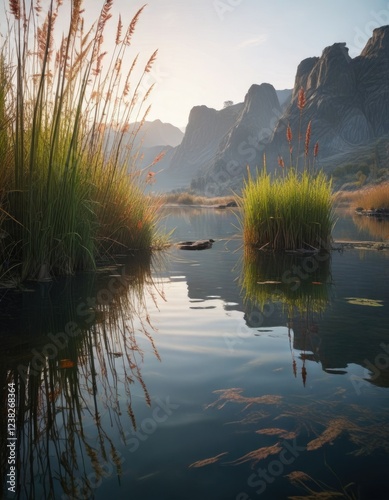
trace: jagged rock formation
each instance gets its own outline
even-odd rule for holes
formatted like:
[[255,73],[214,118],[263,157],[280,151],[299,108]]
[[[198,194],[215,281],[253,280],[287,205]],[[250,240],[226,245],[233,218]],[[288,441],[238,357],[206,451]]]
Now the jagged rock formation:
[[192,178],[196,175],[200,167],[206,164],[215,156],[220,142],[223,137],[236,121],[243,104],[235,104],[218,111],[204,106],[196,106],[191,110],[184,137],[180,145],[176,147],[172,155],[168,166],[157,176],[156,189],[161,190],[170,190],[182,188],[188,188]]
[[[344,43],[337,43],[324,49],[320,58],[310,58],[301,62],[297,70],[292,100],[284,115],[277,125],[272,140],[266,148],[266,153],[273,166],[277,164],[277,156],[280,155],[289,160],[289,149],[286,139],[286,126],[290,123],[294,137],[294,162],[297,162],[298,140],[300,125],[300,112],[297,106],[298,91],[302,86],[306,92],[306,105],[301,115],[301,126],[302,142],[304,142],[305,132],[308,122],[312,120],[311,148],[317,140],[319,143],[321,164],[329,168],[336,167],[342,156],[355,152],[357,148],[370,144],[379,138],[389,133],[389,26],[374,29],[373,35],[360,55],[352,60]],[[300,154],[304,149],[304,143],[300,149]],[[304,158],[298,161],[303,164]]]
[[[307,124],[311,120],[312,130],[309,155],[311,159],[313,144],[319,143],[319,165],[330,170],[340,164],[344,159],[356,154],[359,148],[374,144],[380,138],[389,136],[389,25],[374,30],[373,35],[359,56],[353,59],[349,55],[345,43],[336,43],[324,49],[321,56],[304,59],[298,67],[291,101],[282,115],[269,85],[252,87],[246,97],[244,109],[237,122],[222,142],[214,162],[202,168],[201,175],[194,179],[191,187],[208,194],[226,194],[241,187],[247,164],[252,172],[263,164],[263,153],[266,154],[267,168],[274,171],[280,168],[277,162],[278,157],[282,156],[287,166],[290,161],[289,147],[286,137],[286,129],[289,123],[293,134],[292,162],[302,167],[306,162],[304,155],[304,141]],[[306,91],[306,104],[302,114],[297,106],[298,93],[301,87]],[[253,101],[253,92],[259,93],[254,105],[248,105],[248,101]],[[267,94],[259,95],[260,87],[267,90]],[[274,132],[269,131],[269,122],[273,124]]]
[[256,167],[261,160],[261,151],[271,136],[275,125],[281,114],[281,109],[276,91],[272,85],[266,83],[259,85],[252,85],[245,98],[243,107],[235,123],[224,137],[220,144],[215,158],[207,165],[203,166],[197,177],[192,181],[191,188],[202,191],[211,196],[230,193],[232,187],[239,188],[245,176],[247,166]]
[[[251,85],[243,103],[233,105],[219,111],[203,106],[196,106],[191,111],[187,128],[181,143],[173,148],[156,147],[144,153],[143,167],[151,162],[160,151],[167,149],[166,157],[154,168],[157,172],[155,190],[162,191],[192,187],[195,191],[209,195],[231,194],[231,190],[240,191],[248,166],[252,173],[263,166],[265,156],[268,171],[278,171],[278,159],[281,155],[287,168],[291,162],[300,168],[312,161],[312,150],[314,143],[319,142],[319,156],[316,164],[330,172],[338,167],[358,163],[359,156],[375,165],[375,171],[389,169],[387,149],[385,145],[389,139],[389,26],[384,26],[376,29],[359,56],[353,59],[349,56],[345,43],[336,43],[324,49],[321,56],[305,59],[298,66],[293,90],[276,91],[271,84]],[[304,154],[305,131],[310,120],[312,132],[308,159]],[[301,88],[305,89],[306,103],[302,114],[297,106],[298,93]],[[286,137],[286,129],[289,123],[292,130],[292,159]]]

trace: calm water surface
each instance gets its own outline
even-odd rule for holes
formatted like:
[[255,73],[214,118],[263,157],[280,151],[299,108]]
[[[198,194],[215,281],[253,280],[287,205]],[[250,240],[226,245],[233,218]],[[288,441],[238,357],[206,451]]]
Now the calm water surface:
[[[190,252],[174,249],[152,258],[146,255],[102,269],[98,274],[84,273],[74,278],[43,284],[28,283],[24,290],[16,293],[1,290],[1,368],[3,408],[7,408],[8,383],[15,382],[16,440],[7,440],[7,415],[3,410],[1,425],[1,468],[5,498],[105,499],[228,500],[307,498],[340,498],[387,499],[389,455],[388,387],[389,383],[389,252],[355,250],[315,257],[276,257],[263,255],[258,258],[242,250],[237,220],[233,211],[176,208],[167,210],[161,226],[175,230],[173,240],[214,238],[215,242],[211,250]],[[334,239],[385,240],[387,227],[358,226],[351,216],[340,218],[334,232]],[[11,453],[10,443],[15,443],[16,494],[8,491]]]

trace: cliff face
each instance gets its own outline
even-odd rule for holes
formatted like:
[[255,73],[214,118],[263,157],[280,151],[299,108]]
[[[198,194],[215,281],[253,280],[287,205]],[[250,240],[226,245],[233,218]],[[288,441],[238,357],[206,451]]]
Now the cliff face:
[[279,154],[289,159],[289,152],[286,137],[286,126],[290,123],[295,139],[294,150],[297,154],[297,140],[300,124],[300,112],[297,106],[298,91],[302,86],[305,90],[307,102],[302,114],[301,132],[304,136],[308,122],[312,119],[312,133],[311,146],[318,140],[320,149],[320,158],[325,165],[358,148],[370,144],[379,138],[389,133],[389,25],[376,29],[359,57],[351,59],[344,43],[337,43],[324,49],[321,57],[304,60],[298,67],[291,104],[277,125],[271,142],[266,149],[266,154],[274,165]]
[[263,148],[270,138],[275,124],[281,115],[281,109],[275,89],[272,85],[265,83],[260,85],[252,85],[245,97],[242,109],[235,123],[224,137],[220,144],[215,158],[201,169],[198,176],[191,183],[192,188],[202,191],[209,196],[224,194],[230,191],[231,187],[240,188],[247,171],[246,166],[255,167],[261,160]]
[[169,190],[180,188],[188,188],[191,181],[201,167],[209,162],[214,158],[223,137],[236,121],[243,104],[235,104],[218,111],[204,106],[197,106],[192,109],[190,113],[187,127],[181,144],[174,149],[169,164],[162,173],[158,175],[157,180],[156,189]]
[[[321,56],[305,59],[298,65],[291,101],[282,113],[273,86],[266,84],[252,86],[246,97],[243,108],[236,122],[221,143],[214,160],[202,168],[200,173],[192,182],[192,187],[207,194],[225,194],[240,188],[248,165],[254,173],[255,167],[262,167],[265,152],[268,170],[278,170],[277,157],[282,156],[287,165],[289,161],[289,146],[286,139],[286,129],[289,123],[293,134],[293,164],[297,162],[299,134],[303,138],[299,153],[303,156],[305,132],[308,122],[312,122],[311,148],[318,141],[320,153],[319,158],[321,165],[330,169],[344,156],[355,153],[359,147],[364,147],[389,134],[389,25],[376,29],[360,55],[352,60],[344,43],[336,43],[324,49]],[[298,93],[301,87],[306,91],[306,104],[302,114],[297,106]],[[299,164],[303,166],[304,160],[300,159]]]

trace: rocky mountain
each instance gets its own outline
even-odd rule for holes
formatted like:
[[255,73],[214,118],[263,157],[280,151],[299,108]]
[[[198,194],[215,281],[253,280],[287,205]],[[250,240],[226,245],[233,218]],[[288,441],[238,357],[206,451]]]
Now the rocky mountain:
[[[286,139],[286,129],[289,123],[292,131],[292,163],[304,165],[304,141],[307,125],[311,120],[312,131],[309,154],[311,158],[313,145],[318,142],[320,151],[317,164],[330,171],[355,160],[362,149],[365,160],[371,150],[379,164],[387,162],[387,155],[378,155],[375,146],[378,140],[382,151],[382,139],[389,135],[389,25],[374,30],[373,35],[359,56],[353,59],[349,55],[345,43],[336,43],[324,49],[321,56],[305,59],[298,66],[293,90],[276,91],[271,84],[251,85],[243,103],[231,106],[219,111],[198,105],[191,111],[187,128],[182,143],[172,151],[165,165],[158,189],[190,188],[208,195],[230,194],[231,190],[240,190],[248,166],[252,172],[262,167],[265,154],[268,171],[279,169],[278,159],[281,155],[287,165],[290,160],[289,144]],[[301,88],[305,91],[306,104],[301,114],[297,105],[298,93]]]
[[[169,123],[164,123],[158,119],[153,121],[146,121],[141,127],[137,137],[137,142],[141,142],[143,148],[148,148],[158,146],[165,146],[176,147],[183,141],[184,133],[178,128]],[[135,127],[139,125],[138,123],[134,123]]]
[[231,127],[235,124],[243,105],[241,104],[232,105],[220,110],[216,110],[205,106],[196,106],[191,110],[184,137],[180,145],[176,147],[169,158],[169,162],[164,161],[156,165],[156,170],[163,170],[156,176],[156,190],[162,191],[188,188],[191,181],[201,167],[209,163],[216,153],[222,139]]
[[220,142],[218,150],[212,161],[201,168],[198,175],[191,183],[191,187],[196,190],[202,191],[209,196],[223,194],[231,190],[232,186],[239,188],[245,176],[247,165],[254,166],[258,163],[260,149],[258,145],[267,143],[271,136],[275,125],[281,114],[281,108],[276,91],[272,85],[264,83],[260,85],[252,85],[247,93],[240,113],[236,121]]
[[[226,194],[241,187],[247,166],[253,171],[262,166],[265,153],[268,170],[280,169],[276,161],[281,155],[287,165],[290,160],[289,144],[286,139],[286,129],[289,123],[292,131],[292,162],[304,165],[304,142],[307,125],[311,121],[312,131],[310,144],[309,159],[312,154],[312,146],[318,141],[320,150],[319,164],[329,170],[355,157],[358,153],[359,148],[364,148],[389,135],[389,25],[374,29],[372,36],[359,56],[353,59],[349,55],[345,43],[336,43],[324,49],[321,56],[305,59],[298,66],[291,100],[282,111],[275,89],[269,84],[253,85],[246,96],[244,105],[235,123],[221,141],[214,159],[201,167],[200,173],[192,180],[192,188],[210,195]],[[306,103],[301,113],[297,105],[298,95],[302,87],[305,92]],[[299,135],[302,139],[299,145]]]
[[[156,192],[190,188],[208,196],[227,194],[240,189],[248,169],[253,173],[263,166],[265,158],[268,171],[279,171],[278,159],[282,157],[287,168],[290,162],[300,167],[312,160],[312,148],[315,143],[319,143],[319,155],[314,164],[332,173],[335,168],[341,183],[343,165],[348,173],[353,171],[353,166],[357,165],[355,174],[359,174],[358,164],[363,156],[363,175],[368,174],[370,164],[374,164],[374,175],[379,179],[380,171],[389,171],[388,157],[389,131],[389,25],[376,28],[359,57],[351,58],[345,43],[336,43],[324,49],[320,57],[311,57],[302,61],[297,68],[293,90],[275,90],[271,84],[252,85],[246,95],[243,103],[232,105],[220,110],[198,105],[191,110],[187,127],[183,137],[177,132],[176,141],[158,134],[150,149],[142,145],[143,160],[140,165],[145,169],[162,150],[167,151],[163,160],[151,168],[157,172],[155,187]],[[309,155],[305,157],[305,132],[311,121],[311,133]],[[304,89],[305,105],[302,112],[297,105],[300,89]],[[292,141],[290,146],[285,136],[288,124],[292,132]],[[145,137],[150,133],[145,129]]]

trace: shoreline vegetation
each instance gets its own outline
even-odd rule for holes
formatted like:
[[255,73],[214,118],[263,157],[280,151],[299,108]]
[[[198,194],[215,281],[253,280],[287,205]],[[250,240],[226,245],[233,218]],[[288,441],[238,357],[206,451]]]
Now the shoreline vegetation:
[[[329,251],[331,246],[331,235],[335,220],[332,201],[332,181],[316,165],[319,148],[319,143],[310,148],[312,122],[309,120],[305,133],[305,141],[302,145],[302,117],[306,102],[305,90],[301,86],[296,101],[300,114],[297,142],[293,140],[293,132],[289,123],[286,129],[286,137],[289,147],[289,164],[279,155],[278,160],[280,174],[273,177],[267,172],[266,159],[264,155],[263,168],[254,178],[249,170],[239,202],[242,209],[242,218],[243,240],[247,247],[277,251],[295,251],[308,252]],[[304,163],[303,168],[299,168],[299,163],[302,159]]]
[[[371,184],[359,189],[349,190],[339,190],[332,193],[332,202],[335,208],[343,208],[355,211],[358,207],[362,207],[367,210],[374,208],[376,209],[380,208],[389,209],[389,182],[384,182],[377,184]],[[167,205],[172,206],[178,205],[183,206],[203,206],[207,208],[217,207],[219,205],[226,205],[232,201],[236,201],[236,196],[230,196],[208,197],[199,195],[190,191],[184,191],[177,193],[165,193],[153,196],[157,199],[161,206]]]
[[[10,2],[0,54],[0,279],[29,279],[48,280],[53,275],[67,275],[79,270],[95,268],[97,260],[133,249],[151,249],[159,244],[156,229],[158,202],[145,195],[144,188],[150,179],[146,169],[140,172],[136,167],[137,152],[134,145],[135,138],[149,111],[148,99],[153,86],[144,81],[156,61],[157,50],[142,63],[139,55],[131,55],[133,35],[144,6],[137,11],[128,26],[123,26],[121,18],[117,19],[116,39],[111,52],[106,52],[103,40],[106,28],[111,21],[112,0],[105,0],[97,21],[89,25],[88,13],[83,11],[80,0],[64,4],[59,0],[49,2],[48,12],[43,12],[39,2],[32,1],[27,4],[17,0]],[[122,64],[125,60],[132,61],[130,69],[122,72]],[[57,30],[59,15],[63,26],[67,24],[64,32]],[[130,123],[139,123],[134,130]]]
[[[210,199],[186,192],[155,195],[147,195],[144,187],[155,182],[151,168],[158,160],[141,170],[136,167],[139,154],[134,141],[149,112],[148,100],[153,87],[146,81],[156,59],[157,49],[143,63],[138,55],[131,55],[133,36],[145,5],[137,11],[126,28],[119,17],[116,21],[116,37],[111,52],[106,52],[103,42],[106,26],[111,20],[112,0],[105,0],[96,23],[88,25],[80,0],[65,5],[59,0],[50,0],[48,13],[42,12],[39,2],[33,0],[28,4],[15,0],[10,2],[0,54],[0,281],[50,280],[52,275],[68,275],[80,270],[95,269],[97,263],[130,251],[149,251],[167,246],[169,236],[157,234],[157,223],[161,206],[171,205],[225,208],[238,205],[244,210],[246,219],[251,209],[252,220],[242,228],[245,243],[268,248],[316,248],[318,239],[328,247],[333,223],[332,208],[349,203],[356,209],[389,208],[389,183],[361,189],[355,192],[331,193],[331,181],[321,172],[315,172],[318,143],[310,149],[311,122],[305,132],[304,172],[293,168],[292,130],[286,129],[290,151],[290,167],[286,168],[283,158],[278,158],[282,173],[272,183],[265,170],[255,179],[249,176],[242,198],[235,195]],[[65,33],[56,29],[58,16],[69,21]],[[298,104],[302,113],[305,103],[305,96],[301,88]],[[123,60],[133,61],[128,71],[121,70]],[[296,214],[312,218],[307,222],[296,220]],[[311,215],[315,202],[318,210],[313,220]],[[264,222],[255,218],[263,212]],[[299,233],[299,226],[304,227],[304,234]],[[301,134],[298,130],[298,152]],[[318,188],[312,196],[312,185]]]

